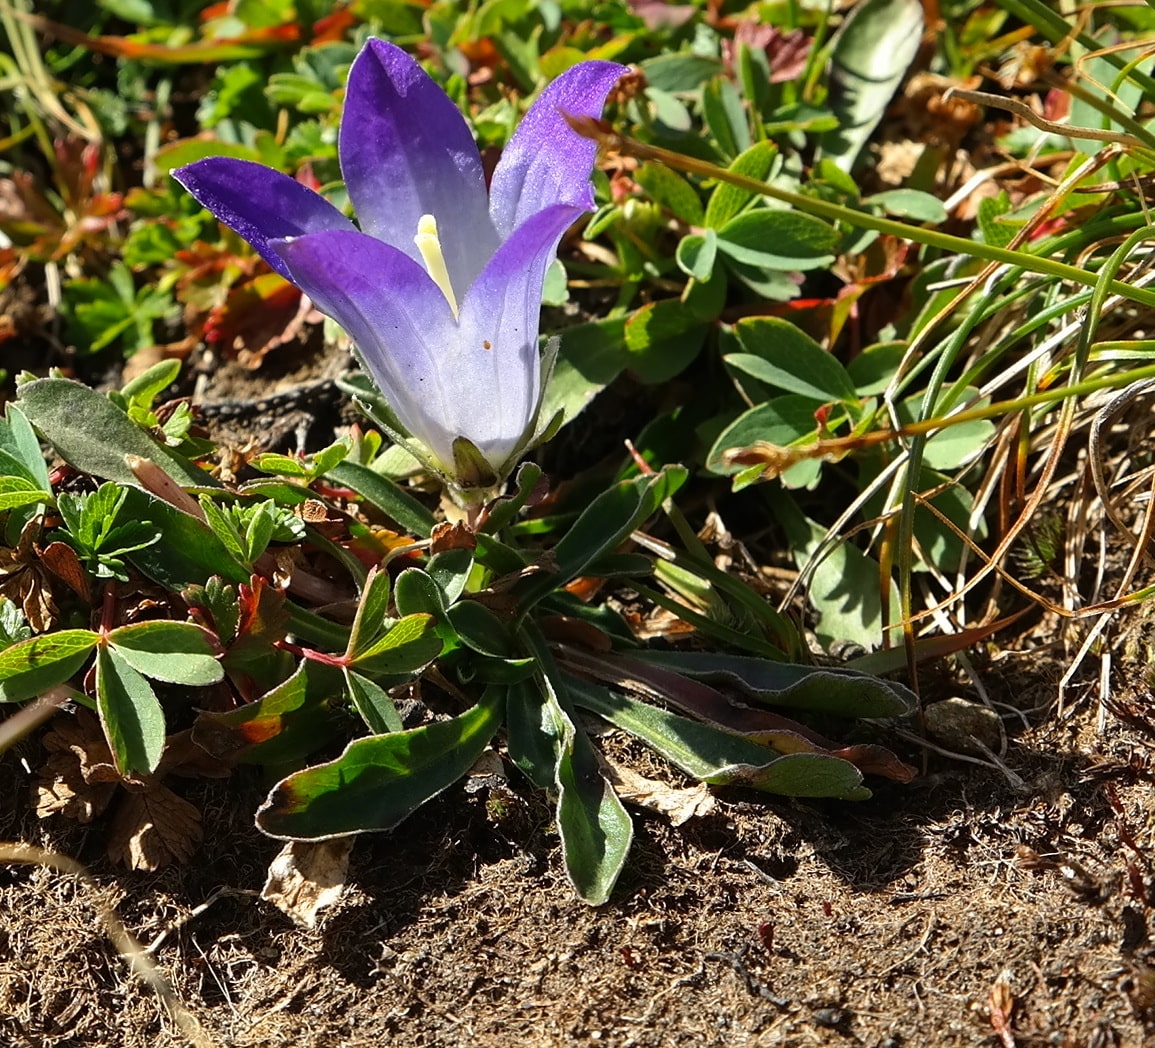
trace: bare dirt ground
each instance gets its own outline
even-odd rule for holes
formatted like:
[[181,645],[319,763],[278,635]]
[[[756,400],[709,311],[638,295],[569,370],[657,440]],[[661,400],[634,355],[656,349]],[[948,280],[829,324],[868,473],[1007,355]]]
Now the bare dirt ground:
[[[166,932],[153,957],[214,1044],[239,1046],[524,1045],[1010,1045],[1129,1046],[1149,1043],[1155,969],[1148,967],[1152,840],[1150,740],[1114,718],[1098,732],[1094,703],[1086,699],[1015,738],[1004,760],[1012,775],[933,757],[925,775],[908,786],[884,785],[863,805],[807,804],[728,792],[711,815],[674,828],[658,816],[636,812],[637,843],[611,903],[594,910],[574,901],[564,879],[548,806],[523,785],[454,789],[421,810],[396,833],[357,842],[346,896],[316,932],[304,932],[257,895],[278,845],[252,830],[251,815],[263,793],[256,777],[194,783],[184,792],[204,808],[208,837],[192,863],[149,876],[119,872],[105,861],[101,826],[37,820],[29,802],[31,779],[15,752],[0,763],[0,795],[20,801],[5,807],[0,836],[54,847],[89,864],[97,883],[31,866],[0,869],[0,1026],[6,1046],[162,1046],[188,1043],[152,992],[134,978],[101,929],[100,906],[114,906],[146,947]],[[1038,696],[1052,683],[1018,674],[1007,693]],[[622,750],[653,774],[651,758]]]

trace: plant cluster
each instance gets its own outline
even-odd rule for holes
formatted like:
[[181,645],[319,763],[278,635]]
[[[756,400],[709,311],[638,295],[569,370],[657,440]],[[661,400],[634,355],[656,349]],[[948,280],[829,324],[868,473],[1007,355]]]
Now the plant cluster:
[[[60,371],[17,374],[0,428],[0,702],[87,706],[99,728],[46,806],[74,813],[83,786],[145,796],[178,770],[259,763],[278,777],[256,822],[273,837],[304,841],[390,828],[467,773],[489,746],[554,798],[566,871],[583,899],[605,901],[626,860],[632,829],[588,727],[602,721],[638,738],[691,778],[793,796],[865,799],[864,772],[905,782],[914,771],[880,743],[874,722],[912,712],[914,692],[876,675],[952,650],[916,606],[951,610],[959,649],[986,633],[969,622],[966,594],[993,575],[1034,596],[1004,565],[1060,540],[1029,533],[1086,397],[1126,389],[1155,375],[1149,339],[1124,337],[1137,308],[1155,305],[1141,269],[1149,228],[1138,194],[1155,161],[1141,96],[1155,85],[1106,33],[1132,38],[1155,27],[1150,11],[1112,7],[1074,28],[1039,0],[943,3],[944,27],[927,26],[916,0],[865,0],[835,18],[829,5],[491,1],[477,6],[374,0],[220,4],[60,0],[39,11],[0,2],[10,54],[0,57],[8,131],[0,174],[0,294],[42,285],[60,324],[0,327],[0,339],[39,339],[82,376],[115,353],[156,361],[106,395]],[[309,455],[264,452],[227,468],[180,385],[181,363],[201,342],[256,369],[317,306],[330,340],[351,343],[367,371],[342,383],[373,421]],[[774,605],[757,575],[720,563],[683,506],[720,499],[772,524],[807,595],[816,639],[880,648],[847,667],[817,666],[788,594]],[[953,158],[986,104],[1007,103],[1063,72],[1046,114],[1010,126],[997,147],[1035,182],[982,198],[963,227]],[[630,454],[556,474],[547,440],[614,385],[648,410],[629,424]],[[882,122],[904,109],[914,160],[896,185],[864,160]],[[685,631],[647,643],[646,617],[657,606]],[[996,63],[1004,98],[973,92]]]

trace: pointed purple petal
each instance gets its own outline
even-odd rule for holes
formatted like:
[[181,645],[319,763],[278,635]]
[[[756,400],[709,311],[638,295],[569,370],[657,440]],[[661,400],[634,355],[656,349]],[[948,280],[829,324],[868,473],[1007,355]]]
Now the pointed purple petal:
[[600,116],[606,96],[627,68],[607,61],[588,61],[570,68],[549,85],[526,114],[498,163],[490,190],[490,214],[501,237],[506,238],[530,216],[554,204],[569,204],[584,211],[593,209],[593,196],[589,181],[596,157],[598,144],[575,133],[561,114]]
[[421,266],[397,250],[355,230],[319,233],[273,244],[290,271],[293,279],[321,310],[342,325],[355,342],[364,363],[403,425],[416,437],[426,443],[443,464],[452,464],[452,442],[459,434],[459,407],[454,396],[461,369],[454,364],[453,353],[458,341],[456,324],[444,295]]
[[[469,435],[495,467],[503,466],[531,422],[537,405],[540,386],[540,357],[538,345],[542,289],[546,270],[553,259],[559,239],[584,209],[575,206],[555,205],[530,217],[506,240],[468,292],[463,303],[459,322],[462,352],[471,356],[470,369],[488,364],[491,377],[477,388],[496,399],[488,408],[478,404],[474,410],[495,424],[485,432],[475,424]],[[481,353],[481,364],[475,364],[472,358]]]
[[219,220],[242,236],[273,269],[288,279],[292,279],[283,261],[269,246],[270,241],[327,230],[354,229],[353,224],[323,197],[283,173],[253,162],[213,156],[172,171],[172,177]]
[[354,61],[349,76],[339,138],[341,168],[362,230],[419,260],[413,241],[421,215],[432,214],[439,220],[442,247],[450,278],[459,298],[497,247],[498,239],[490,221],[482,165],[472,134],[457,107],[411,56],[393,44],[372,38]]

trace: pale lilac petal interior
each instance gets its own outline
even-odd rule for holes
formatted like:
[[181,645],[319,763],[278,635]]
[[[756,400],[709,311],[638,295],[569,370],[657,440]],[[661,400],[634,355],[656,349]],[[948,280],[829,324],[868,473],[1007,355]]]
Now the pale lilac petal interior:
[[272,244],[290,271],[294,282],[305,291],[319,308],[343,326],[356,344],[364,364],[404,426],[427,445],[443,464],[452,464],[452,441],[460,434],[454,388],[460,377],[450,355],[457,340],[457,325],[443,293],[419,265],[403,253],[358,231],[320,233]]
[[490,215],[503,240],[530,216],[554,204],[569,204],[586,211],[593,208],[593,196],[589,181],[596,157],[597,143],[574,132],[561,114],[600,116],[607,94],[626,70],[622,65],[604,61],[587,61],[574,66],[553,81],[530,108],[500,158],[490,189]]
[[[469,435],[495,467],[503,466],[532,420],[540,388],[540,359],[538,343],[542,289],[546,270],[553,259],[559,239],[584,209],[566,205],[554,205],[528,219],[506,240],[466,295],[460,314],[461,347],[472,372],[475,359],[490,368],[488,381],[478,382],[477,393],[497,397],[495,406],[478,403],[470,410],[498,424],[484,433],[477,426]],[[468,391],[463,391],[463,402],[471,399]]]
[[426,213],[436,217],[450,279],[459,298],[496,248],[498,238],[488,214],[487,196],[479,153],[468,126],[456,106],[410,55],[392,43],[371,39],[357,57],[350,70],[339,137],[341,167],[361,229],[417,260],[421,259],[413,241],[419,219]]
[[340,211],[318,194],[283,173],[253,162],[224,157],[210,157],[174,170],[172,177],[220,221],[243,237],[272,268],[288,279],[292,279],[282,259],[268,244],[274,240],[328,230],[353,230],[353,224]]

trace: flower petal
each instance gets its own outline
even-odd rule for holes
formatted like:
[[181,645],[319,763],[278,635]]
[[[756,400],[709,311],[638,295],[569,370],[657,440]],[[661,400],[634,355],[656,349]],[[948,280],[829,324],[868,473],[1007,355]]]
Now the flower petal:
[[489,217],[484,177],[479,152],[467,124],[455,105],[410,55],[393,44],[372,38],[354,61],[349,76],[339,138],[342,171],[362,230],[419,260],[419,254],[413,242],[421,216],[431,214],[438,220],[443,252],[452,284],[459,298],[497,247],[498,239]]
[[213,157],[201,160],[173,171],[171,176],[203,206],[247,241],[273,269],[288,279],[292,279],[281,257],[268,246],[270,241],[327,230],[354,229],[353,224],[339,210],[318,194],[283,173],[253,162],[224,157]]
[[586,61],[570,68],[548,85],[524,117],[502,155],[494,174],[490,191],[490,215],[503,240],[532,215],[554,204],[569,204],[585,211],[593,209],[593,196],[589,181],[596,157],[597,143],[574,132],[561,114],[600,116],[607,93],[627,70],[619,64],[603,61]]
[[[494,466],[500,468],[516,448],[536,411],[540,386],[540,356],[538,346],[542,288],[546,272],[562,234],[585,209],[557,203],[529,218],[505,241],[465,296],[459,319],[462,357],[468,359],[469,370],[479,370],[487,364],[491,372],[484,381],[478,375],[474,389],[461,391],[462,400],[469,403],[471,426],[462,432],[478,446]],[[482,396],[495,398],[487,403],[480,401]],[[488,429],[480,425],[481,419],[489,423]]]
[[419,264],[400,251],[358,231],[332,231],[276,242],[272,245],[287,266],[293,279],[321,310],[343,326],[355,342],[364,363],[402,424],[429,448],[443,465],[453,465],[453,441],[459,434],[459,407],[453,396],[461,370],[452,357],[458,339],[457,326],[444,294]]

